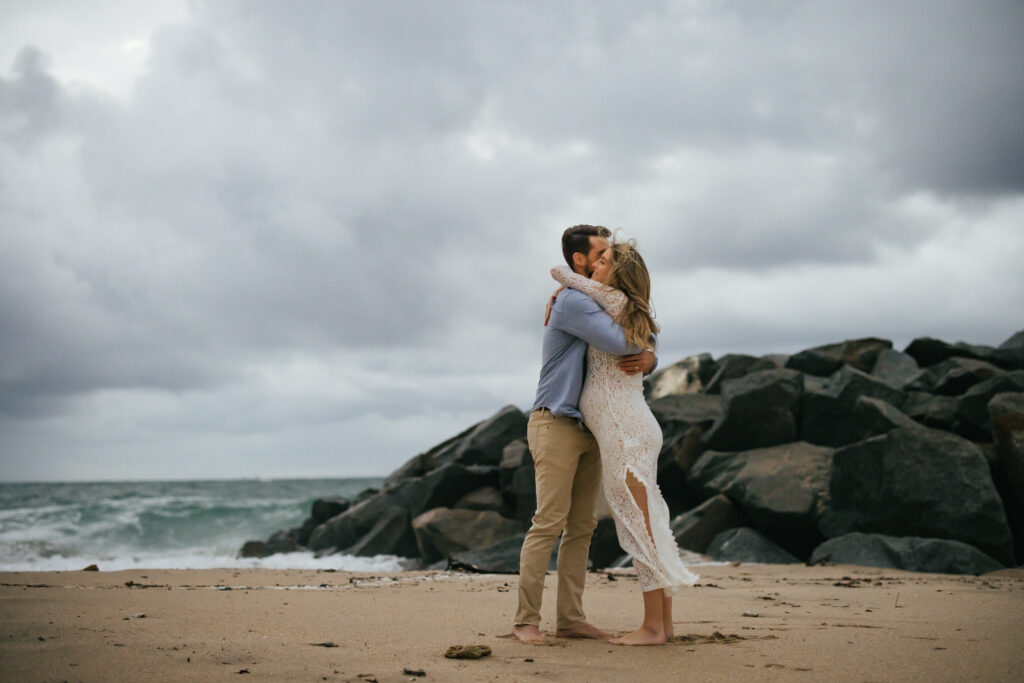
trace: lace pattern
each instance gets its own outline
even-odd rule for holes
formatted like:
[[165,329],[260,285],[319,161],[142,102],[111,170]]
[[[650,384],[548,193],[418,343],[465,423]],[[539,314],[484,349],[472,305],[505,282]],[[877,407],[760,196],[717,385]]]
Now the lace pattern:
[[[617,366],[618,356],[590,347],[587,352],[587,371],[580,400],[580,408],[585,423],[594,435],[600,448],[603,469],[602,488],[613,515],[620,546],[632,556],[644,592],[662,589],[670,596],[681,586],[694,584],[699,577],[687,569],[680,559],[678,547],[671,531],[669,510],[657,484],[657,459],[662,446],[661,428],[644,400],[642,375],[626,375]],[[591,297],[614,319],[627,301],[624,293],[574,273],[565,265],[551,270],[554,279]],[[648,535],[644,514],[627,486],[628,473],[646,488],[651,529]]]

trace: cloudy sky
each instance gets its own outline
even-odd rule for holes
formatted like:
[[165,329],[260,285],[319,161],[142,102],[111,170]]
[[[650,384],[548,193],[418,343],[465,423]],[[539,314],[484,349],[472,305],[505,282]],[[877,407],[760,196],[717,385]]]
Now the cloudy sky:
[[881,335],[902,348],[916,335],[997,345],[1024,325],[1024,3],[999,0],[868,2],[357,2],[7,0],[0,5],[0,481],[378,475],[506,404],[531,405],[540,359],[541,319],[563,228],[579,222],[601,223],[637,238],[651,268],[665,364],[692,353],[786,352],[852,337]]

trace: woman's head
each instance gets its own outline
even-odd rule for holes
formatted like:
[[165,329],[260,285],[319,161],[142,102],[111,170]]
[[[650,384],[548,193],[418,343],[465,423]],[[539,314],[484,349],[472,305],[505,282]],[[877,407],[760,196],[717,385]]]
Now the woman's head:
[[618,321],[625,331],[628,342],[634,347],[645,348],[650,346],[650,334],[659,332],[659,327],[655,322],[650,303],[651,286],[649,273],[643,260],[637,249],[635,240],[630,239],[624,242],[616,242],[604,252],[594,265],[594,278],[607,286],[617,288],[627,296],[627,302]]

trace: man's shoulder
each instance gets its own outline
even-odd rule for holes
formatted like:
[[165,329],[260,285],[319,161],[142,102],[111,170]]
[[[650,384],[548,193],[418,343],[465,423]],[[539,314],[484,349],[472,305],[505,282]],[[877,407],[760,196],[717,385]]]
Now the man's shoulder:
[[561,293],[560,297],[563,310],[569,313],[588,313],[600,308],[596,302],[588,295],[578,290],[571,288],[567,288]]

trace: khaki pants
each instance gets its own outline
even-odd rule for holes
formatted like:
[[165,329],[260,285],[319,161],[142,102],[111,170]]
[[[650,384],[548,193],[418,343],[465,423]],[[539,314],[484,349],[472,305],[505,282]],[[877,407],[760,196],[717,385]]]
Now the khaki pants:
[[593,435],[574,419],[552,415],[548,410],[537,410],[531,414],[527,429],[528,443],[534,462],[536,482],[537,508],[522,548],[520,562],[519,604],[514,623],[539,625],[545,577],[554,543],[562,533],[557,565],[558,581],[556,628],[560,630],[576,628],[587,622],[581,605],[590,543],[596,523],[595,505],[601,483],[601,465],[598,445]]

